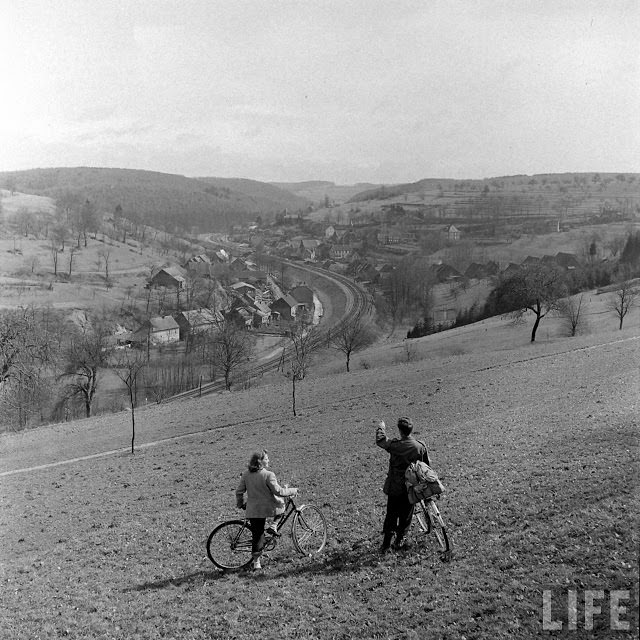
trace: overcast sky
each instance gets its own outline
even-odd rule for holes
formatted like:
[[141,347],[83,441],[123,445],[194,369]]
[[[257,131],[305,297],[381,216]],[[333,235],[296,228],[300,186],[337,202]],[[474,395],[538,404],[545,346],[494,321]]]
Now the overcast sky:
[[511,174],[574,171],[640,171],[640,1],[493,0],[292,0],[0,0],[0,171],[51,166],[101,166],[148,169],[194,176],[244,177],[268,181],[331,180],[341,184],[360,182],[408,182],[427,177],[477,178]]

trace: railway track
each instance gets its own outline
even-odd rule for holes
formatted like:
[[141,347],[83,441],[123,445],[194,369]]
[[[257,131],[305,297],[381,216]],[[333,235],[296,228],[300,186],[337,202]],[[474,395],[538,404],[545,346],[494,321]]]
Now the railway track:
[[[331,334],[339,331],[348,323],[351,318],[363,313],[372,314],[373,304],[370,295],[352,280],[342,275],[333,273],[329,274],[309,267],[291,263],[286,263],[291,267],[328,279],[339,286],[345,294],[346,300],[344,312],[336,324],[319,328],[313,341],[314,348],[329,343]],[[248,379],[260,378],[281,368],[289,359],[286,352],[286,337],[283,341],[283,353],[273,356],[258,364],[252,365],[246,373]],[[168,402],[199,397],[224,391],[225,387],[224,380],[216,380],[167,398],[164,402]]]

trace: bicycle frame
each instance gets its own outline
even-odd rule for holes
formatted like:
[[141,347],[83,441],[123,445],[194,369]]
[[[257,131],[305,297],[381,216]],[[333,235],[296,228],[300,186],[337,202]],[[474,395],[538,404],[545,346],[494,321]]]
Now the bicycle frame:
[[[285,511],[278,523],[278,530],[279,532],[291,516],[300,510],[300,508],[296,506],[291,496],[286,498],[285,507]],[[242,533],[242,529],[239,529],[235,538],[231,542],[232,548],[235,548]],[[278,536],[266,534],[267,540],[265,544],[265,550],[270,550],[274,547],[271,546],[270,549],[266,549],[266,545],[275,540]],[[244,524],[250,528],[250,518],[244,518]]]

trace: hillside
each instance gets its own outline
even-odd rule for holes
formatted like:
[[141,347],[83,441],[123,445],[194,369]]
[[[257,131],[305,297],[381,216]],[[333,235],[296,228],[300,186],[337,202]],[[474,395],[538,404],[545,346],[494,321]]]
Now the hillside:
[[[623,331],[612,330],[608,317],[594,313],[589,334],[571,339],[558,337],[550,319],[546,339],[528,345],[528,326],[514,326],[499,318],[415,341],[416,350],[409,360],[404,343],[381,344],[357,356],[357,371],[310,378],[299,384],[298,418],[291,417],[289,383],[149,408],[137,414],[138,450],[134,457],[126,453],[131,433],[127,413],[0,436],[0,527],[3,537],[2,564],[6,587],[0,619],[0,635],[18,640],[41,637],[100,638],[294,638],[488,639],[542,636],[542,590],[553,590],[555,619],[562,619],[567,588],[630,589],[637,595],[639,501],[637,493],[638,329],[640,318],[636,310]],[[235,516],[233,490],[251,451],[266,446],[279,480],[301,488],[301,500],[319,505],[331,523],[327,551],[315,560],[296,556],[289,538],[283,538],[261,574],[221,574],[207,561],[203,544],[216,522]],[[413,417],[447,489],[440,506],[455,547],[451,563],[440,563],[432,539],[423,540],[414,525],[409,552],[378,555],[385,499],[381,492],[388,456],[373,444],[372,418],[383,418],[389,425],[406,413]],[[589,637],[612,637],[605,604]],[[57,465],[58,461],[121,448],[125,450]],[[617,632],[615,637],[632,638],[634,633]]]
[[311,203],[309,199],[272,184],[241,178],[198,177],[197,180],[207,183],[221,190],[227,189],[242,194],[255,202],[256,209],[270,213],[281,212],[286,209],[291,212],[305,210]]
[[349,200],[356,195],[364,191],[378,188],[380,185],[364,183],[360,183],[353,185],[336,185],[335,183],[327,181],[307,181],[294,183],[278,182],[271,183],[273,185],[311,201],[318,206],[324,206],[327,197],[331,203],[341,204]]
[[200,180],[183,176],[149,171],[122,169],[77,167],[73,168],[54,168],[0,173],[0,185],[11,183],[14,191],[57,198],[69,192],[75,193],[94,202],[102,212],[112,213],[117,205],[122,206],[125,217],[142,221],[154,227],[202,232],[222,231],[239,222],[253,220],[258,215],[269,215],[286,209],[302,209],[308,204],[305,200],[264,183],[246,180],[230,180],[211,178]]
[[347,203],[363,205],[398,203],[416,207],[423,207],[441,217],[456,217],[466,219],[471,222],[480,218],[506,218],[511,216],[546,217],[552,216],[566,220],[581,220],[596,215],[613,216],[618,215],[627,217],[640,214],[640,174],[568,173],[509,176],[478,180],[425,179],[412,183],[384,186],[366,190],[352,196]]

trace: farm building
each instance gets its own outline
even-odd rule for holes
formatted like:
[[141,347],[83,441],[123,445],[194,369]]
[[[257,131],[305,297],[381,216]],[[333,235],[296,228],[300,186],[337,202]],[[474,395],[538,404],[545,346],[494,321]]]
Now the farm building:
[[185,272],[180,267],[174,266],[162,268],[152,277],[148,284],[149,287],[166,287],[170,288],[183,289],[186,283]]
[[171,343],[180,341],[180,327],[176,321],[172,316],[163,316],[161,317],[154,317],[145,322],[132,336],[132,342],[143,343],[149,342],[154,345]]
[[200,254],[190,258],[184,265],[184,267],[187,271],[195,273],[201,276],[208,277],[211,275],[211,268],[212,264],[210,258],[205,254]]
[[287,320],[289,321],[295,318],[300,309],[304,310],[304,304],[299,303],[296,299],[289,295],[285,294],[274,301],[270,306],[271,311],[273,316],[279,319]]
[[174,317],[179,326],[179,334],[180,340],[186,340],[187,336],[205,332],[223,324],[224,318],[220,311],[212,311],[208,309],[182,311]]

